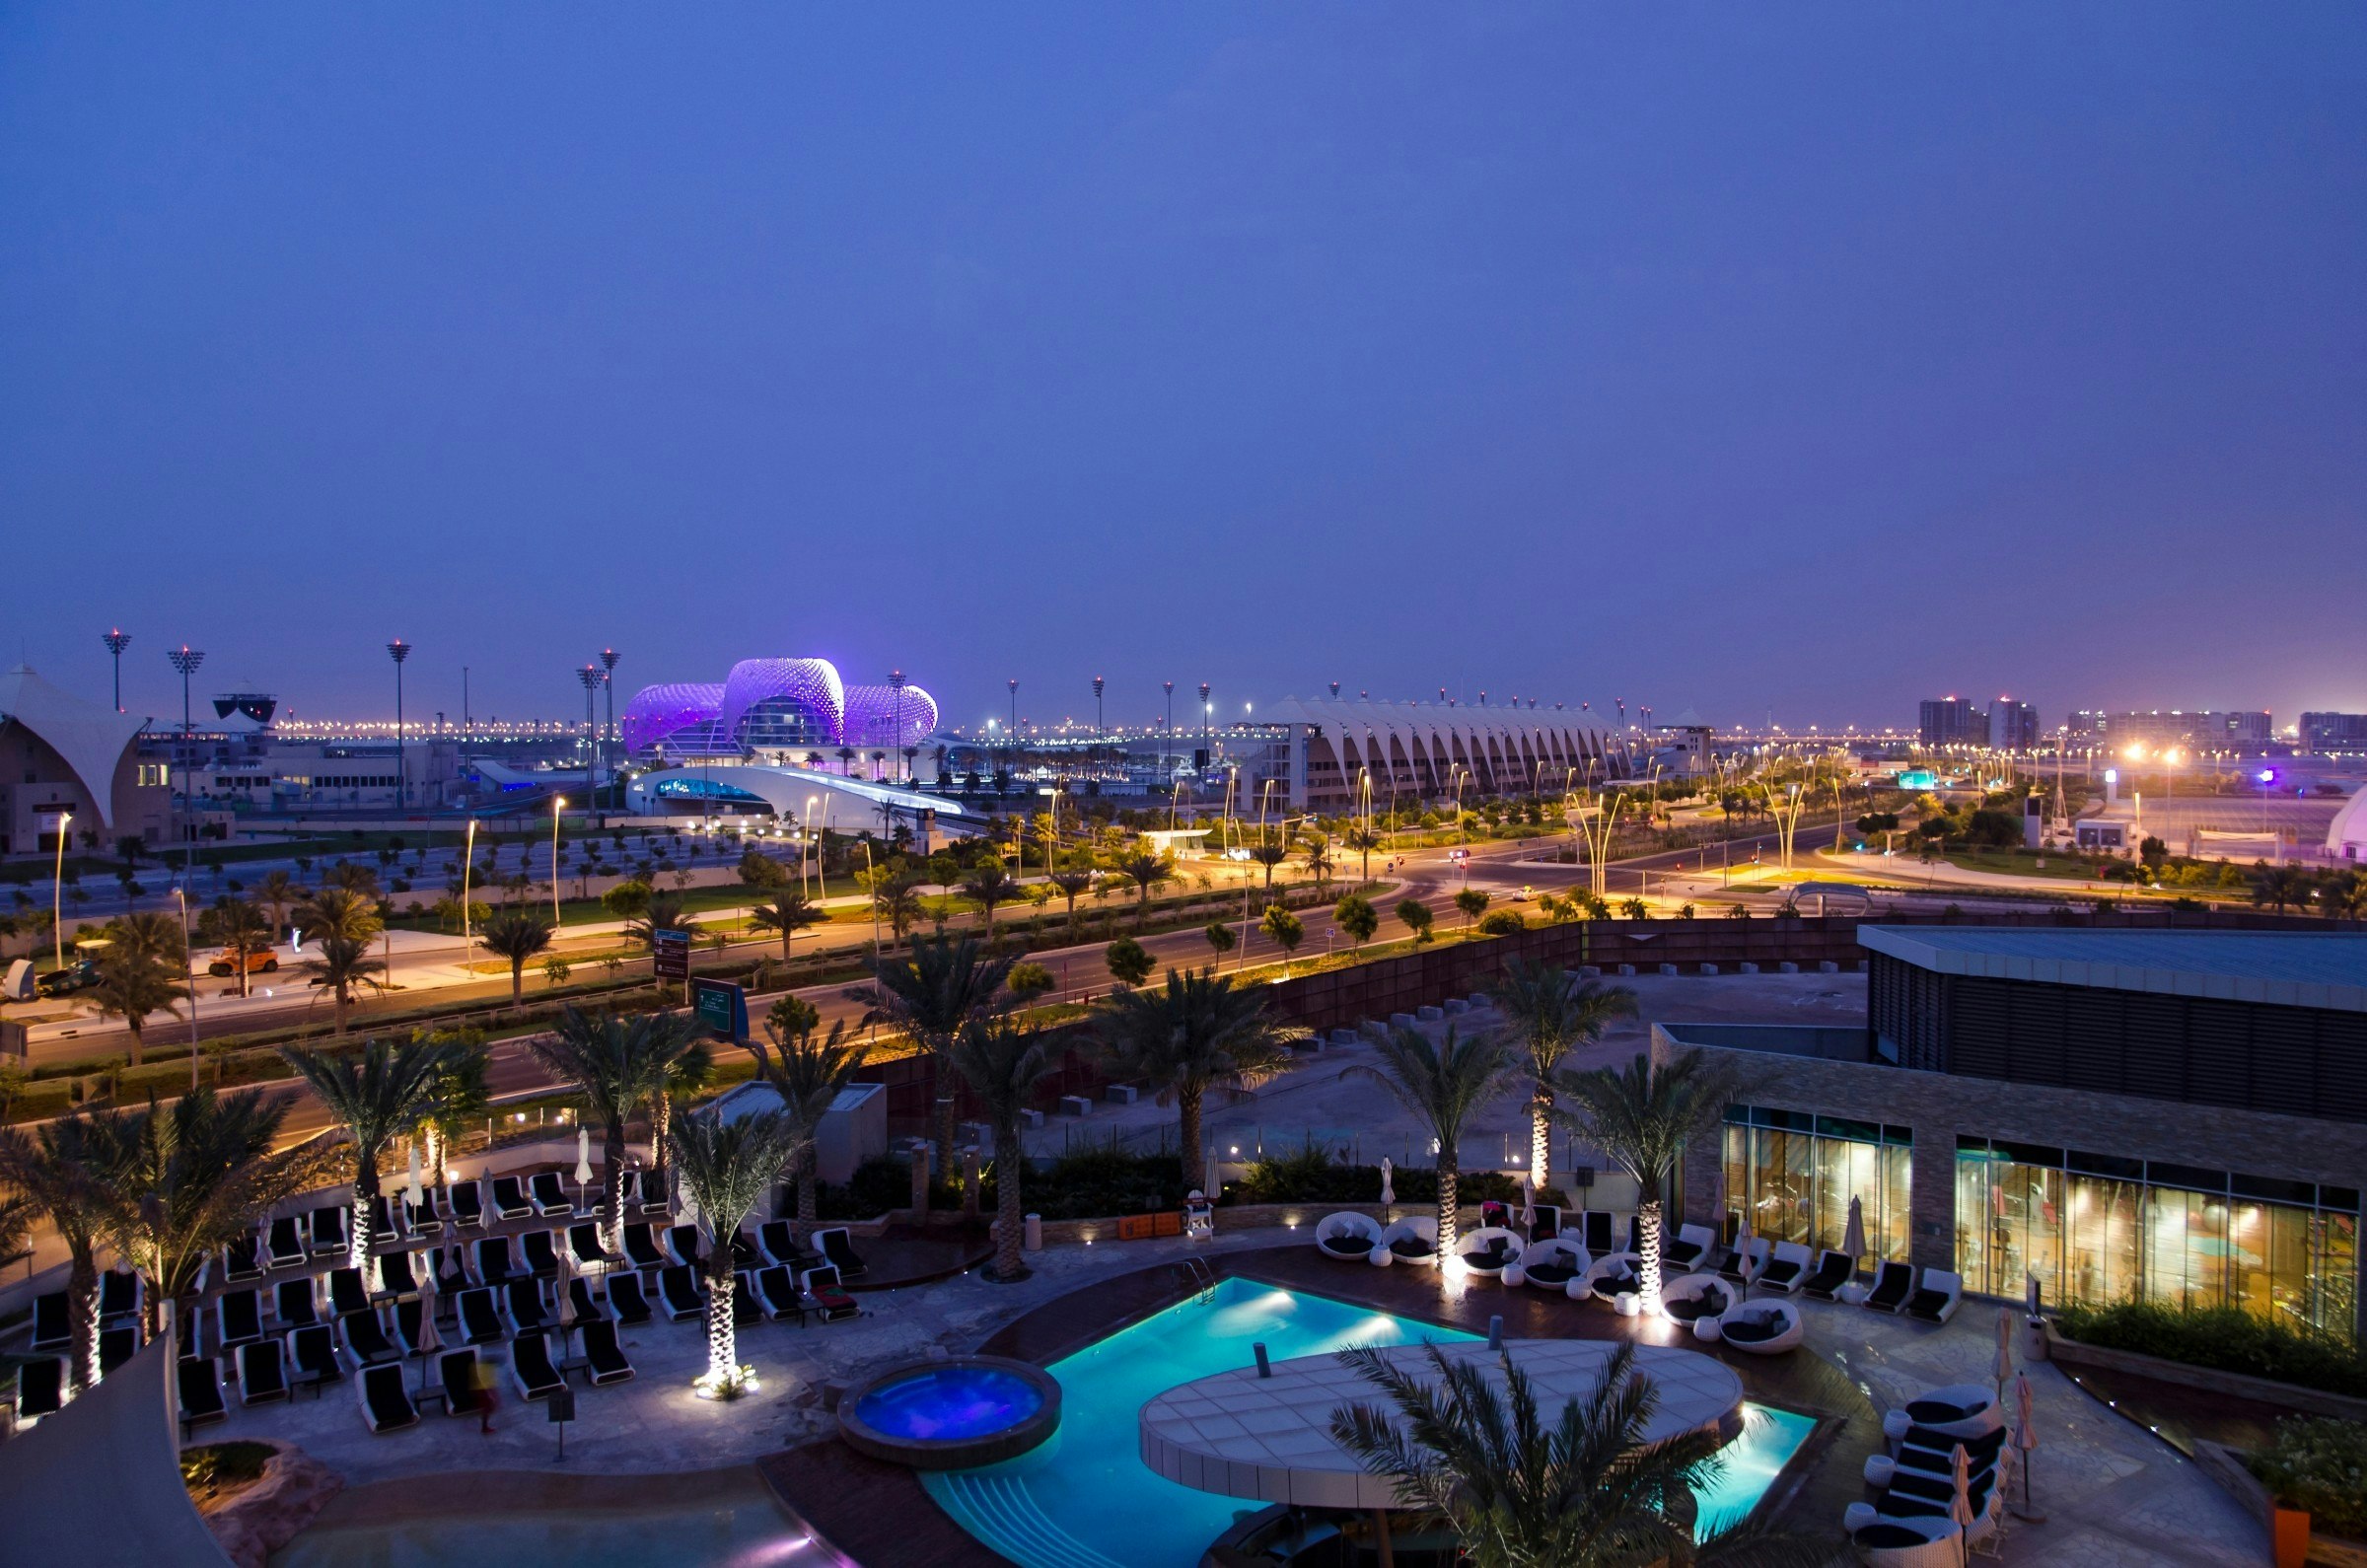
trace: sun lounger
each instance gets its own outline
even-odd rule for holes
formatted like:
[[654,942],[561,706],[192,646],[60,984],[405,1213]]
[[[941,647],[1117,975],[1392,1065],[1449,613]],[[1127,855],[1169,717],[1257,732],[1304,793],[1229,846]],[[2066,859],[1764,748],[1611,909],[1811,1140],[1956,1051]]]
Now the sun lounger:
[[357,1384],[357,1395],[366,1423],[374,1434],[383,1434],[416,1425],[420,1418],[405,1383],[404,1370],[398,1366],[381,1366],[363,1370]]
[[[1584,1273],[1592,1261],[1572,1237],[1554,1235],[1535,1244],[1523,1253],[1519,1266],[1520,1284],[1566,1294],[1570,1283]],[[1513,1270],[1507,1269],[1504,1278],[1508,1285],[1514,1283]]]
[[459,1246],[433,1247],[425,1254],[426,1274],[439,1294],[450,1297],[468,1287],[470,1283],[464,1263],[465,1251]]
[[237,1353],[237,1378],[242,1404],[248,1406],[288,1398],[289,1390],[281,1343],[277,1340],[266,1339],[239,1346]]
[[263,1337],[259,1290],[252,1286],[226,1292],[215,1301],[213,1309],[216,1330],[216,1351],[232,1350],[241,1345],[257,1341]]
[[344,1205],[324,1205],[312,1209],[307,1226],[307,1244],[309,1252],[315,1256],[338,1254],[349,1249],[349,1210]]
[[627,1203],[636,1205],[643,1214],[671,1214],[671,1196],[666,1178],[656,1170],[644,1170],[632,1175],[627,1186]]
[[314,1281],[308,1278],[281,1281],[274,1289],[274,1315],[284,1330],[310,1325],[320,1320]]
[[1618,1250],[1614,1244],[1614,1215],[1609,1211],[1582,1210],[1582,1246],[1590,1255],[1599,1257]]
[[523,1233],[519,1238],[524,1269],[536,1279],[554,1278],[559,1268],[556,1233],[538,1230]]
[[805,1271],[801,1281],[808,1312],[820,1318],[825,1323],[849,1319],[859,1316],[860,1310],[854,1300],[843,1291],[838,1270],[834,1265],[825,1265]]
[[333,1331],[324,1323],[291,1330],[285,1337],[290,1382],[312,1384],[317,1395],[320,1385],[340,1380],[343,1375]]
[[844,1227],[829,1227],[817,1232],[813,1240],[816,1250],[837,1269],[840,1278],[848,1280],[862,1277],[866,1271],[866,1264],[853,1246],[850,1233]]
[[1556,1205],[1537,1202],[1532,1207],[1529,1241],[1534,1244],[1553,1239],[1560,1234],[1562,1222],[1562,1209]]
[[1910,1294],[1915,1271],[1904,1262],[1887,1261],[1880,1265],[1874,1284],[1863,1305],[1871,1310],[1895,1314],[1902,1307]]
[[698,1227],[691,1225],[677,1225],[667,1228],[663,1240],[666,1252],[670,1263],[697,1269],[703,1260],[702,1243]]
[[73,1342],[71,1302],[68,1293],[62,1290],[39,1295],[35,1300],[34,1331],[31,1348],[36,1354],[67,1349]]
[[1808,1296],[1827,1301],[1836,1300],[1840,1290],[1852,1281],[1855,1271],[1854,1261],[1845,1253],[1835,1249],[1828,1248],[1821,1253],[1815,1270],[1803,1278],[1799,1287]]
[[495,1291],[487,1286],[462,1292],[456,1301],[460,1332],[464,1343],[468,1346],[500,1342],[505,1336],[505,1330],[495,1301]]
[[481,1227],[484,1218],[482,1182],[471,1180],[452,1183],[445,1190],[444,1209],[448,1224],[456,1228]]
[[513,1334],[519,1336],[538,1334],[549,1325],[549,1316],[543,1304],[540,1282],[533,1279],[511,1280],[502,1293],[501,1311]]
[[182,1356],[177,1361],[176,1376],[179,1422],[184,1439],[198,1426],[222,1421],[228,1417],[218,1363],[210,1357]]
[[651,1225],[647,1222],[633,1222],[622,1227],[622,1242],[625,1259],[632,1268],[639,1270],[655,1270],[667,1266],[669,1260],[654,1239]]
[[507,1284],[509,1280],[525,1273],[518,1263],[510,1237],[497,1235],[480,1239],[471,1246],[473,1269],[478,1282],[483,1286],[497,1288]]
[[251,1283],[261,1279],[265,1271],[259,1239],[249,1235],[231,1243],[222,1249],[220,1256],[221,1283],[228,1285]]
[[609,1276],[605,1282],[607,1303],[618,1322],[624,1325],[634,1325],[651,1321],[653,1311],[644,1291],[640,1275],[630,1272],[620,1272]]
[[581,1325],[583,1355],[589,1380],[595,1387],[630,1380],[635,1372],[622,1349],[615,1324],[603,1319],[589,1321]]
[[763,1258],[755,1240],[745,1230],[734,1231],[731,1245],[735,1270],[748,1271],[763,1265]]
[[575,1204],[565,1191],[564,1177],[560,1173],[553,1171],[536,1174],[531,1180],[528,1194],[534,1205],[536,1213],[540,1216],[573,1215]]
[[287,1216],[273,1220],[267,1230],[263,1253],[267,1266],[274,1269],[301,1266],[310,1259],[304,1245],[302,1226],[296,1217]]
[[373,1248],[392,1243],[398,1243],[404,1239],[402,1205],[399,1199],[381,1194],[371,1200]]
[[1731,1284],[1745,1284],[1765,1266],[1772,1253],[1772,1244],[1766,1237],[1753,1237],[1746,1243],[1734,1249],[1718,1267],[1717,1273]]
[[327,1278],[330,1317],[340,1319],[354,1314],[372,1312],[372,1303],[359,1269],[348,1266],[329,1270]]
[[422,1187],[419,1203],[411,1203],[406,1199],[404,1205],[407,1232],[413,1239],[424,1239],[440,1235],[445,1227],[444,1216],[438,1205],[435,1189]]
[[705,1311],[704,1293],[700,1289],[695,1271],[687,1265],[674,1264],[662,1270],[659,1276],[659,1296],[662,1307],[671,1319],[679,1321],[702,1317]]
[[97,1348],[101,1377],[106,1377],[130,1360],[141,1346],[141,1331],[137,1322],[124,1322],[103,1328],[98,1337]]
[[774,1319],[794,1319],[802,1325],[806,1317],[806,1306],[789,1266],[776,1264],[757,1271],[754,1286],[758,1300]]
[[1963,1288],[1962,1277],[1954,1272],[1926,1268],[1921,1271],[1920,1286],[1906,1300],[1901,1309],[1905,1315],[1930,1322],[1945,1323],[1961,1303]]
[[21,1363],[17,1372],[17,1419],[20,1429],[60,1409],[64,1403],[66,1383],[66,1360],[62,1357],[40,1357]]
[[1756,1280],[1757,1286],[1780,1293],[1790,1294],[1809,1271],[1812,1256],[1805,1245],[1782,1241],[1774,1246],[1770,1258]]
[[1316,1245],[1326,1255],[1342,1261],[1367,1262],[1374,1248],[1380,1245],[1381,1226],[1370,1217],[1353,1211],[1341,1211],[1326,1217],[1315,1226]]
[[120,1269],[107,1269],[99,1275],[99,1319],[103,1323],[139,1316],[144,1302],[144,1285],[138,1273]]
[[763,1308],[753,1289],[752,1273],[744,1270],[734,1273],[733,1309],[736,1322],[747,1323],[761,1320],[765,1316]]
[[400,1357],[420,1356],[424,1348],[425,1336],[423,1301],[413,1298],[396,1302],[394,1306],[394,1341],[399,1348]]
[[812,1265],[816,1260],[795,1238],[792,1223],[784,1218],[764,1222],[758,1233],[758,1246],[767,1263],[793,1268]]
[[416,1294],[420,1287],[413,1271],[412,1254],[406,1251],[393,1251],[379,1259],[381,1279],[381,1295],[402,1297]]
[[569,1304],[577,1323],[598,1319],[607,1320],[610,1316],[608,1307],[595,1294],[591,1280],[580,1274],[571,1278],[568,1283]]
[[1674,1238],[1664,1237],[1662,1251],[1664,1266],[1679,1272],[1692,1271],[1708,1255],[1715,1244],[1715,1234],[1709,1227],[1701,1225],[1683,1225]]
[[510,1368],[513,1383],[522,1397],[529,1400],[538,1400],[564,1389],[564,1379],[550,1357],[546,1339],[537,1332],[513,1341]]
[[473,1346],[447,1351],[439,1357],[437,1375],[446,1394],[447,1413],[455,1418],[477,1414],[479,1396],[475,1382],[478,1355]]
[[340,1320],[339,1329],[344,1338],[346,1352],[351,1362],[359,1368],[400,1360],[404,1352],[389,1338],[377,1314],[373,1311],[354,1315]]
[[603,1247],[598,1224],[587,1222],[570,1226],[567,1233],[568,1251],[577,1270],[608,1268],[614,1260]]
[[490,1202],[494,1215],[503,1221],[530,1216],[536,1211],[533,1202],[527,1195],[523,1179],[516,1175],[496,1176],[492,1179]]

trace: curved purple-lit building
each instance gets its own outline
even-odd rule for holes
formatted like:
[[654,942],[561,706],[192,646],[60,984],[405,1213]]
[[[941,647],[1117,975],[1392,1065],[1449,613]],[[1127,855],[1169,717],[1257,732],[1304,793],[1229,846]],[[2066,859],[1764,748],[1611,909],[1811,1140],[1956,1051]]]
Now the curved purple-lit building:
[[914,684],[846,686],[830,661],[811,658],[758,658],[736,663],[722,683],[666,683],[642,688],[627,704],[618,724],[628,751],[646,760],[731,754],[810,765],[814,757],[852,764],[855,758],[837,758],[839,750],[893,752],[920,745],[938,724],[937,704],[926,690]]

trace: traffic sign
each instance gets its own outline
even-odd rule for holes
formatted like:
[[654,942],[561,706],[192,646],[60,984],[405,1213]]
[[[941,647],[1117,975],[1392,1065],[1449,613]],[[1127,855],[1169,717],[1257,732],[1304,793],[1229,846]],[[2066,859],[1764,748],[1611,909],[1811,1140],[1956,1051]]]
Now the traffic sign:
[[658,978],[688,979],[690,971],[690,933],[684,930],[660,928],[652,933],[655,972]]
[[740,983],[697,977],[691,981],[692,1001],[695,1014],[720,1039],[736,1043],[745,1041],[748,1037],[749,1024],[745,989]]

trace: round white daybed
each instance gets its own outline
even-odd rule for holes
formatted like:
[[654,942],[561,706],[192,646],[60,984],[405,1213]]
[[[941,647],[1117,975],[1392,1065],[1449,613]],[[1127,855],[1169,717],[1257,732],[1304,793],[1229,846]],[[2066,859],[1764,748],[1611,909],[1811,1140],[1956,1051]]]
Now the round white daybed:
[[1437,1230],[1435,1218],[1419,1216],[1399,1220],[1381,1233],[1377,1253],[1384,1250],[1397,1262],[1418,1265],[1436,1263]]
[[1593,1297],[1609,1302],[1618,1293],[1633,1293],[1637,1287],[1635,1281],[1640,1264],[1640,1255],[1631,1251],[1612,1252],[1594,1260],[1587,1271],[1570,1285],[1568,1293],[1573,1299],[1584,1300]]
[[1525,1285],[1561,1293],[1585,1274],[1593,1261],[1576,1240],[1569,1237],[1554,1237],[1530,1245],[1517,1263],[1506,1268],[1502,1277],[1506,1285]]
[[1711,1340],[1719,1336],[1712,1326],[1710,1331],[1701,1331],[1704,1325],[1713,1325],[1726,1313],[1738,1305],[1741,1293],[1714,1273],[1693,1273],[1681,1276],[1664,1284],[1662,1291],[1663,1312],[1668,1318],[1682,1325],[1694,1328],[1698,1337]]
[[1861,1561],[1876,1568],[1958,1568],[1964,1552],[1961,1528],[1951,1518],[1930,1516],[1893,1517],[1880,1515],[1870,1504],[1851,1504],[1842,1523]]
[[1733,1349],[1753,1354],[1769,1355],[1787,1352],[1801,1345],[1805,1334],[1805,1319],[1798,1307],[1789,1301],[1759,1300],[1733,1307],[1719,1320],[1719,1337]]
[[1946,1386],[1915,1396],[1902,1407],[1886,1413],[1882,1426],[1886,1437],[1895,1443],[1912,1427],[1920,1426],[1946,1438],[1975,1439],[2002,1427],[2003,1419],[1992,1389],[1981,1385]]
[[[1325,1217],[1316,1227],[1315,1240],[1318,1248],[1329,1256],[1342,1261],[1363,1262],[1373,1260],[1373,1254],[1380,1246],[1382,1227],[1372,1217],[1356,1212],[1344,1211]],[[1385,1252],[1380,1260],[1387,1262]]]
[[1463,1265],[1472,1274],[1490,1278],[1500,1277],[1508,1267],[1518,1265],[1523,1257],[1526,1244],[1516,1232],[1502,1227],[1481,1227],[1459,1237],[1456,1251]]

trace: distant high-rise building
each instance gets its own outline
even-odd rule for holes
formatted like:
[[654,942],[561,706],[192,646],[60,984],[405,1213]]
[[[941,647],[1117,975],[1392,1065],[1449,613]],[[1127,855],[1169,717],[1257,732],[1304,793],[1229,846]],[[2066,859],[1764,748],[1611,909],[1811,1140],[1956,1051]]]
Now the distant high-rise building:
[[2027,751],[2036,748],[2039,736],[2038,710],[2032,704],[2002,697],[1988,706],[1985,742],[1992,750]]
[[2367,750],[2367,714],[2304,711],[2299,720],[2299,738],[2306,750]]
[[2073,714],[2071,728],[2074,736],[2102,745],[2187,745],[2214,748],[2264,745],[2272,739],[2272,717],[2267,711],[2186,711],[2178,710],[2116,711],[2081,710]]
[[1924,746],[1985,745],[1987,741],[1986,715],[1977,703],[1955,696],[1922,700],[1919,704],[1918,729],[1919,739]]

